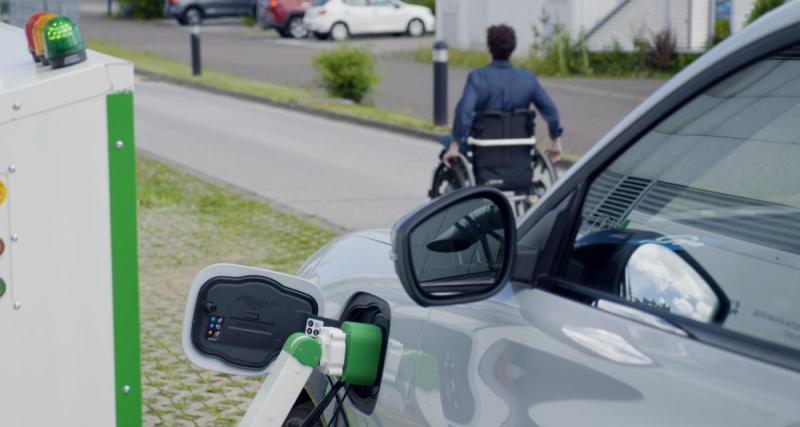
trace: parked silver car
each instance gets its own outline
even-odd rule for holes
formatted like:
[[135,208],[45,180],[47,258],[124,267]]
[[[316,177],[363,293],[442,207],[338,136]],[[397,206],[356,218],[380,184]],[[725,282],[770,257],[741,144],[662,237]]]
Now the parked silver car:
[[256,10],[256,0],[165,0],[164,7],[164,15],[168,17],[173,17],[182,25],[199,24],[205,19],[209,18],[252,15],[255,16]]
[[[532,425],[800,426],[800,158],[800,2],[791,2],[756,22],[710,51],[666,84],[596,144],[523,219],[516,220],[504,195],[490,188],[472,188],[444,195],[401,219],[393,230],[366,231],[336,239],[310,258],[292,280],[305,280],[318,296],[291,293],[291,298],[306,298],[324,317],[376,324],[384,331],[380,379],[372,386],[350,386],[346,398],[328,408],[326,421],[341,407],[338,424],[345,425],[524,426]],[[319,400],[332,383],[319,373],[297,402],[294,423]],[[287,281],[285,276],[273,275],[272,282]]]

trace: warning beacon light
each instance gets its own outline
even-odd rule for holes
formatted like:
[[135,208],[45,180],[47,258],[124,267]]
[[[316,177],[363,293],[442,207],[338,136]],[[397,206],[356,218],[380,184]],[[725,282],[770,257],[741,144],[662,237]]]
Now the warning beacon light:
[[86,60],[86,53],[85,44],[77,24],[67,17],[59,16],[47,22],[43,30],[46,58],[54,69],[76,64]]
[[25,31],[27,39],[28,45],[28,49],[32,56],[35,62],[40,62],[40,58],[35,54],[34,38],[33,34],[34,30],[34,25],[38,19],[40,17],[47,14],[46,12],[40,12],[35,13],[28,18],[25,25]]
[[44,54],[44,45],[43,32],[45,24],[58,16],[52,13],[46,13],[48,14],[41,15],[35,22],[33,26],[32,37],[33,37],[35,54],[45,66],[50,64]]

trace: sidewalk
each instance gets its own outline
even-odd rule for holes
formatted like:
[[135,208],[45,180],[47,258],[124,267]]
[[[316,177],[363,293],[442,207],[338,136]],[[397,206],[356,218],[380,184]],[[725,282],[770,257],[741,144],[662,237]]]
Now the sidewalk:
[[[228,20],[210,21],[203,28],[203,58],[204,66],[253,79],[300,87],[315,86],[316,73],[310,65],[311,59],[320,49],[331,48],[335,43],[312,40],[297,41],[280,39],[272,33],[237,26],[237,21]],[[645,98],[664,82],[658,80],[642,79],[562,79],[542,78],[543,83],[557,103],[561,111],[567,150],[581,154],[587,150],[612,127]],[[430,38],[416,40],[384,37],[375,39],[358,39],[359,44],[374,43],[384,55],[379,62],[379,71],[384,78],[374,97],[374,102],[381,107],[428,119],[432,116],[432,67],[428,64],[421,64],[409,59],[393,57],[390,53],[394,45],[407,49],[410,43],[432,43]],[[96,2],[86,2],[81,20],[82,30],[87,38],[99,38],[127,48],[147,51],[188,63],[190,58],[188,30],[175,24],[173,20],[143,21],[112,20],[97,11]],[[451,113],[459,97],[469,70],[460,68],[451,68],[449,78],[449,100]],[[545,129],[544,124],[539,122],[539,129]]]

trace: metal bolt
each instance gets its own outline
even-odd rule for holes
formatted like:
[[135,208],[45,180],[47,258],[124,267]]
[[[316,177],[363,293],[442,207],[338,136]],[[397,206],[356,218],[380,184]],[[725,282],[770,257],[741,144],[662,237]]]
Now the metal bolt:
[[12,242],[16,242],[20,239],[19,238],[18,234],[12,234],[10,238]]
[[130,393],[131,389],[132,388],[128,385],[124,385],[122,388],[122,392],[125,394],[126,394]]
[[124,142],[120,140],[116,141],[115,145],[117,149],[120,149],[124,147]]
[[17,301],[18,302],[14,302],[13,307],[14,310],[20,310],[21,308],[21,303]]
[[13,102],[12,108],[14,111],[18,111],[22,108],[22,104],[19,102],[15,102],[14,104]]
[[12,164],[8,166],[8,170],[10,173],[14,173],[16,170],[16,166],[13,164]]

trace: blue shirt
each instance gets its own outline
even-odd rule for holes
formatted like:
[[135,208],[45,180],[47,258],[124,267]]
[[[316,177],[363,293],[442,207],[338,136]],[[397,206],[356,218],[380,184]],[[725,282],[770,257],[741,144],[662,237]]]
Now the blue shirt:
[[559,112],[551,99],[534,74],[528,70],[514,67],[509,61],[495,61],[487,66],[473,71],[469,75],[462,96],[457,106],[454,121],[451,138],[460,143],[463,150],[469,133],[475,112],[486,111],[511,111],[519,109],[529,109],[532,102],[548,125],[550,138],[554,139],[560,137],[563,130],[560,124]]

